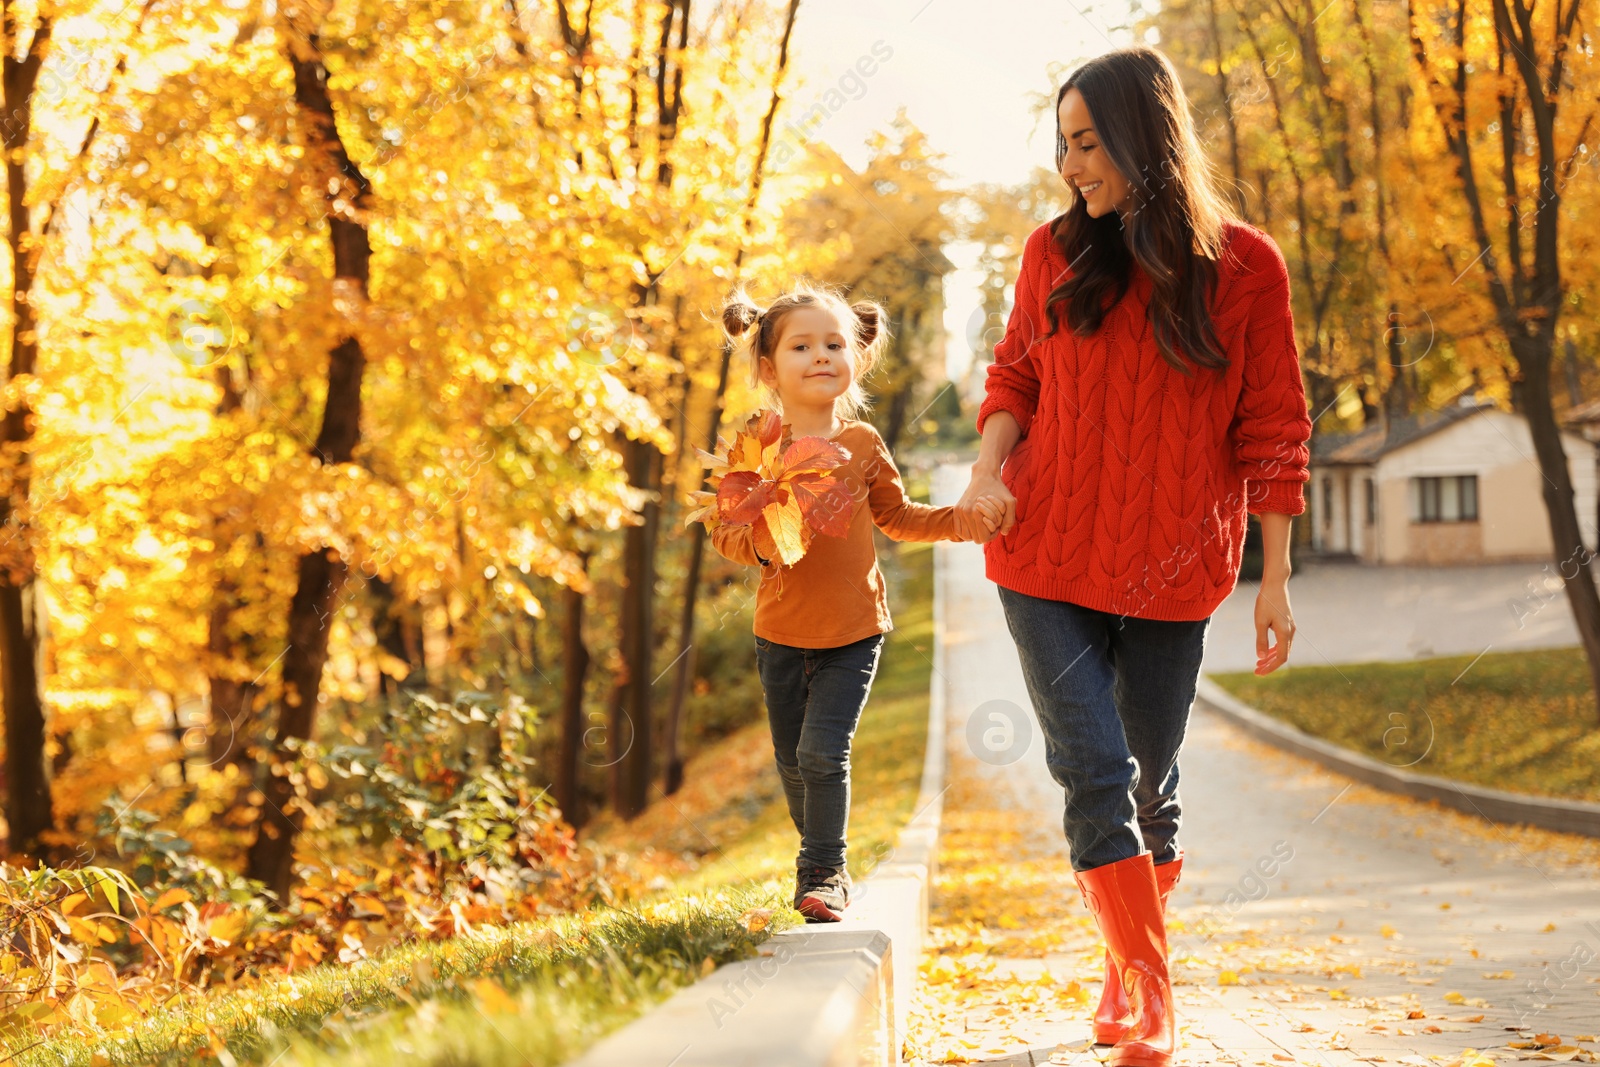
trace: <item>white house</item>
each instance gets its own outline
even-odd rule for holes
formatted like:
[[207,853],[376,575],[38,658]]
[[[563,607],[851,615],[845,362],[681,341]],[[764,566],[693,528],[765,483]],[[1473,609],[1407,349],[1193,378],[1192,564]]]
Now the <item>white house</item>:
[[[1553,551],[1539,469],[1526,419],[1498,409],[1493,403],[1466,395],[1450,407],[1344,435],[1319,435],[1314,441],[1307,500],[1314,550],[1330,554],[1349,554],[1365,562],[1421,564],[1549,559]],[[1596,446],[1578,434],[1563,431],[1562,440],[1574,488],[1577,513],[1584,542],[1593,547],[1596,539]]]

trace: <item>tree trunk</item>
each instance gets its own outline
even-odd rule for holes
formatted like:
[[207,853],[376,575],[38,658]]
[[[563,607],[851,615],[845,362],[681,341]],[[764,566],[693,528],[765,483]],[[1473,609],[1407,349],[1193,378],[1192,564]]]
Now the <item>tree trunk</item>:
[[1568,393],[1569,406],[1574,407],[1580,406],[1583,402],[1577,347],[1572,335],[1568,335],[1564,340],[1563,355],[1563,367],[1566,386]]
[[[1564,298],[1558,233],[1562,216],[1555,123],[1563,81],[1563,63],[1580,6],[1576,0],[1554,20],[1551,48],[1542,50],[1534,38],[1532,11],[1520,0],[1492,0],[1498,54],[1512,65],[1496,81],[1501,94],[1519,92],[1526,100],[1511,100],[1509,112],[1526,115],[1538,156],[1538,187],[1533,209],[1531,264],[1524,261],[1521,232],[1523,222],[1513,170],[1502,165],[1498,198],[1507,210],[1509,270],[1502,268],[1490,237],[1486,201],[1477,182],[1468,112],[1470,64],[1457,60],[1451,80],[1433,76],[1427,46],[1411,14],[1410,44],[1456,164],[1456,172],[1482,262],[1481,272],[1501,333],[1516,363],[1515,393],[1531,433],[1542,476],[1542,490],[1557,564],[1591,672],[1592,697],[1600,714],[1600,605],[1588,552],[1581,539],[1571,478],[1552,405],[1551,366]],[[1457,0],[1452,44],[1457,48],[1466,40],[1467,0]],[[1549,73],[1540,70],[1536,56],[1551,55]],[[1508,113],[1504,94],[1500,112]]]
[[38,607],[34,582],[0,585],[0,634],[3,638],[5,719],[8,843],[10,853],[33,854],[40,848],[39,834],[54,827],[52,796],[45,756],[45,721],[40,693],[40,647],[38,637]]
[[[283,905],[291,887],[294,844],[304,819],[285,761],[290,740],[311,738],[336,601],[346,576],[346,565],[325,548],[300,557],[297,588],[290,607],[287,649],[282,670],[283,692],[272,761],[263,791],[266,798],[258,835],[248,854],[247,875],[264,883]],[[337,173],[317,173],[313,181],[328,192],[330,237],[334,253],[334,292],[366,299],[369,276],[370,244],[363,220],[370,193],[369,183],[349,157],[339,137],[316,32],[303,36],[284,20],[287,55],[293,69],[295,103],[310,146],[310,159],[329,159]],[[359,438],[365,353],[357,336],[347,336],[330,351],[324,422],[311,452],[325,464],[349,463]]]
[[[0,525],[5,528],[4,565],[0,567],[0,670],[5,716],[8,846],[12,852],[33,854],[40,848],[40,834],[54,827],[53,801],[45,756],[46,722],[42,692],[41,609],[35,584],[32,533],[27,514],[34,414],[26,399],[18,395],[16,406],[5,410],[0,438],[11,452],[10,490],[0,502]],[[31,105],[38,74],[50,41],[52,22],[48,16],[41,18],[22,60],[15,57],[19,35],[14,6],[4,4],[3,37],[6,50],[0,69],[6,118],[0,126],[7,155],[9,235],[13,261],[12,303],[13,321],[6,381],[35,373],[37,354],[37,320],[31,298],[40,249],[31,227],[25,153],[31,137]]]
[[244,768],[252,764],[251,745],[253,739],[256,704],[262,690],[258,680],[242,681],[219,669],[221,665],[240,662],[253,663],[254,659],[235,642],[230,627],[232,615],[241,606],[236,583],[224,577],[219,583],[208,621],[208,650],[213,666],[208,678],[210,705],[207,743],[210,764],[218,769],[230,763]]
[[1229,195],[1241,218],[1248,219],[1248,206],[1246,202],[1242,172],[1238,127],[1229,85],[1228,75],[1224,67],[1224,52],[1220,38],[1220,24],[1215,0],[1208,0],[1209,29],[1212,42],[1213,61],[1217,67],[1216,80],[1221,103],[1221,109],[1228,136],[1231,184]]
[[[21,397],[16,407],[5,411],[0,437],[11,450],[10,486],[0,505],[0,527],[5,528],[5,551],[11,558],[0,562],[0,687],[4,697],[6,808],[10,851],[37,852],[39,834],[55,826],[50,779],[44,756],[46,725],[42,695],[44,618],[33,575],[34,560],[27,516],[34,412]],[[14,6],[5,2],[2,14],[4,54],[0,67],[5,120],[0,129],[7,158],[9,237],[13,260],[12,304],[13,324],[6,381],[36,372],[38,323],[31,298],[44,237],[51,233],[60,197],[41,201],[42,222],[37,235],[31,229],[25,156],[31,138],[32,98],[54,29],[51,14],[39,16],[24,57],[16,58],[20,35]],[[72,161],[75,165],[85,159],[101,125],[95,114]],[[133,26],[137,37],[154,0],[146,0]],[[112,83],[125,72],[127,55],[123,50],[112,72]]]
[[[567,822],[575,828],[587,823],[587,812],[580,810],[579,774],[584,732],[583,707],[584,690],[591,659],[583,635],[585,594],[567,585],[562,592],[563,610],[562,629],[563,687],[560,716],[561,728],[555,779],[556,802]],[[579,552],[580,565],[587,572],[589,552]]]
[[[686,702],[696,666],[695,614],[706,540],[706,526],[696,522],[690,534],[689,555],[679,617],[679,649],[665,735],[665,793],[670,796],[682,786],[684,774],[683,738]],[[740,222],[740,235],[746,234],[749,218],[759,199],[775,116],[782,100],[780,93],[789,58],[789,48],[800,0],[790,0],[752,175],[751,186]],[[706,450],[715,451],[731,367],[734,346],[725,340],[722,347],[718,381],[712,402]],[[742,240],[734,255],[732,279],[737,284],[747,243]]]
[[[654,733],[653,684],[655,554],[658,545],[664,458],[653,443],[625,440],[622,446],[630,484],[653,494],[641,511],[641,524],[628,528],[625,538],[620,644],[626,670],[613,697],[610,734],[611,758],[611,804],[622,818],[632,819],[646,809],[653,772]],[[670,0],[663,6],[653,73],[656,107],[654,184],[670,190],[674,177],[673,153],[683,106],[683,57],[688,43],[690,0]],[[659,272],[651,268],[641,249],[640,262],[648,281],[636,287],[637,306],[642,307],[659,301]],[[637,97],[630,96],[629,137],[632,146],[640,145]],[[674,314],[672,346],[678,345],[677,320]],[[636,41],[635,65],[643,64],[638,49],[643,41]]]
[[1550,361],[1552,344],[1543,338],[1530,338],[1527,348],[1543,347],[1544,351],[1518,355],[1524,378],[1527,417],[1542,476],[1541,483],[1558,566],[1589,665],[1596,698],[1600,704],[1600,598],[1591,564],[1595,556],[1584,546],[1577,515],[1574,490],[1551,399]]
[[[655,548],[658,534],[660,503],[652,498],[641,510],[642,523],[629,527],[625,536],[620,646],[626,669],[615,696],[610,734],[612,806],[624,819],[632,819],[646,809],[653,768],[652,754],[653,713],[652,704],[654,621]],[[651,442],[627,440],[623,445],[629,482],[632,486],[653,490],[660,483],[661,453]]]
[[1406,356],[1404,326],[1398,303],[1390,301],[1387,319],[1386,343],[1390,373],[1390,380],[1384,396],[1384,414],[1391,422],[1408,416],[1412,405],[1409,361]]
[[415,605],[402,603],[396,598],[392,584],[376,574],[367,583],[373,599],[372,614],[374,634],[379,651],[406,664],[408,672],[400,679],[380,669],[380,693],[385,700],[391,702],[399,698],[402,688],[422,676],[425,682],[420,653],[420,643],[416,635]]
[[[249,672],[256,671],[258,649],[252,635],[237,640],[231,623],[235,613],[245,607],[238,584],[230,574],[222,573],[218,579],[208,619],[208,680],[209,708],[207,728],[208,763],[215,769],[232,764],[248,770],[254,763],[256,703],[262,691],[257,673],[245,682],[227,668],[243,664]],[[226,361],[218,361],[213,372],[222,393],[215,414],[221,419],[243,408],[244,398]],[[236,508],[212,515],[211,537],[219,547],[239,537]],[[265,551],[265,539],[258,529],[253,536],[257,552]],[[210,277],[211,267],[202,268],[202,275]],[[245,774],[246,781],[253,780],[254,774]]]

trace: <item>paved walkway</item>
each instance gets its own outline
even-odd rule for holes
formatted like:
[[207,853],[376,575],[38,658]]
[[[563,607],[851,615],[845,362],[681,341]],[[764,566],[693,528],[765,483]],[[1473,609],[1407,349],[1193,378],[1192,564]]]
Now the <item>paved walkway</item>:
[[[1350,663],[1462,654],[1475,655],[1490,648],[1501,651],[1578,645],[1579,640],[1566,594],[1552,562],[1423,567],[1315,562],[1299,565],[1289,587],[1297,626],[1292,662],[1307,664]],[[1207,671],[1251,670],[1254,666],[1254,584],[1242,583],[1214,614],[1206,660]]]
[[[1529,1057],[1594,1060],[1600,1017],[1600,842],[1534,831],[1510,830],[1380,793],[1248,739],[1214,716],[1196,711],[1182,758],[1186,871],[1171,905],[1182,1064],[1395,1063],[1418,1067]],[[946,686],[950,779],[923,999],[917,1007],[928,1062],[970,1061],[1023,1065],[1088,1059],[1087,1018],[1101,978],[1096,933],[1073,888],[1060,825],[1062,795],[1043,765],[1042,745],[1000,606],[976,545],[940,545],[948,658]],[[1388,633],[1398,636],[1433,612],[1461,623],[1450,638],[1474,641],[1490,632],[1460,622],[1472,583],[1447,580],[1420,597],[1397,587]],[[1303,631],[1332,656],[1376,648],[1357,620],[1339,611],[1330,589],[1295,600]],[[935,501],[953,500],[961,481],[948,467],[935,484]],[[1500,588],[1478,596],[1489,628]],[[1511,1042],[1557,1044],[1558,1052],[1512,1048]],[[1004,738],[1006,719],[1016,724],[1009,749]],[[1435,652],[1459,650],[1438,640]]]

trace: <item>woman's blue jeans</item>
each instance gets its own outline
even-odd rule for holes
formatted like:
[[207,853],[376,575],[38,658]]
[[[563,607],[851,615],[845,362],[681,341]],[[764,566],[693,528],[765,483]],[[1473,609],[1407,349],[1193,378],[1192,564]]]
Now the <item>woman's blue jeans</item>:
[[1157,621],[1112,614],[1067,602],[1039,598],[1000,587],[999,593],[1043,737],[1048,770],[1065,792],[1063,826],[1075,871],[1089,870],[1149,851],[1155,864],[1167,863],[1178,855],[1176,838],[1181,823],[1178,758],[1197,684],[1210,618],[1198,621]]
[[796,865],[844,868],[850,796],[850,754],[852,741],[877,670],[885,635],[879,634],[837,648],[807,649],[756,638],[757,661],[765,698],[777,765],[793,823],[802,836]]

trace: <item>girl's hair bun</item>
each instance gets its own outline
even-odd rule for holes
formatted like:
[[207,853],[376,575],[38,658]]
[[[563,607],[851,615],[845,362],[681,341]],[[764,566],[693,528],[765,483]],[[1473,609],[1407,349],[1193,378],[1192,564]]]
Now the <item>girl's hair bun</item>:
[[746,297],[734,296],[725,306],[722,313],[723,324],[728,334],[734,337],[741,337],[753,326],[762,314],[762,310]]
[[857,342],[864,348],[872,345],[882,330],[885,312],[878,304],[868,301],[861,301],[850,306],[858,321]]

